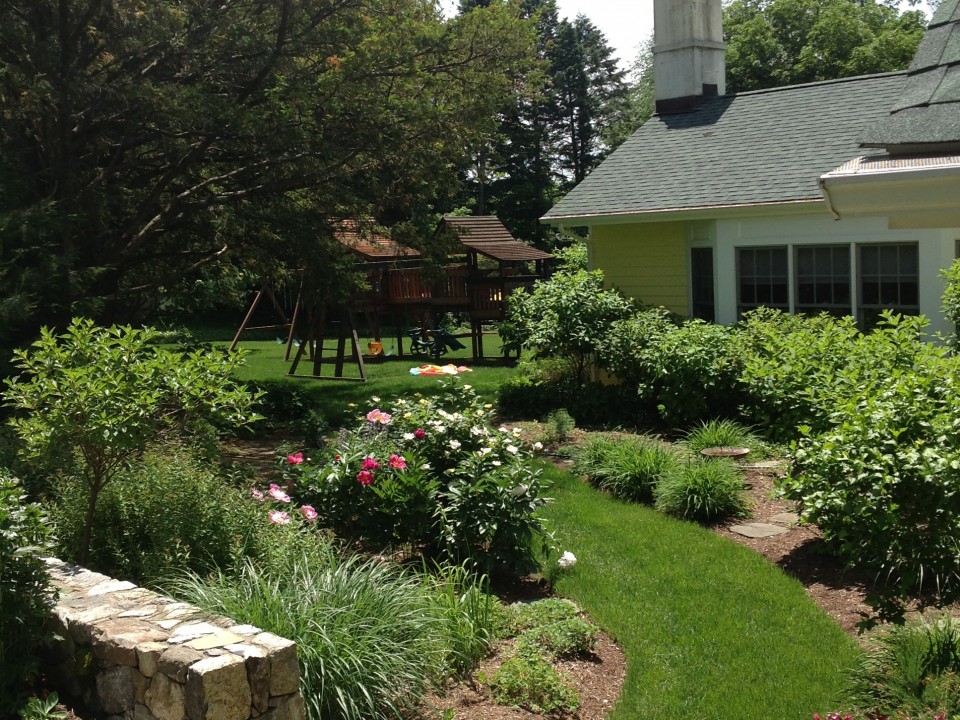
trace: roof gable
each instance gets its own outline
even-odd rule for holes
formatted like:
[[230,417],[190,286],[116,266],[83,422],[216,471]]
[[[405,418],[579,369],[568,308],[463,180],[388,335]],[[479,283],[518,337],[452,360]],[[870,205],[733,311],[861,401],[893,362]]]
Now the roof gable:
[[884,116],[902,92],[905,73],[887,73],[729,95],[705,101],[698,110],[678,115],[654,116],[544,216],[545,221],[608,215],[622,215],[768,204],[823,202],[818,185],[819,176],[860,153],[856,139],[865,125]]

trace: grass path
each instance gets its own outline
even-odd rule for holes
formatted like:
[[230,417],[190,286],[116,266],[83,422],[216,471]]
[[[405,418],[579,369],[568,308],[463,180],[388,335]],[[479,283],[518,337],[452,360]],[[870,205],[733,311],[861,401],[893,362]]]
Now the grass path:
[[802,585],[755,553],[694,524],[676,521],[648,508],[614,500],[553,467],[544,470],[553,478],[555,502],[546,509],[561,549],[573,551],[579,563],[555,577],[556,591],[573,599],[622,645],[628,660],[628,672],[622,696],[610,720],[809,720],[814,712],[834,710],[843,672],[858,656],[857,644],[807,598]]

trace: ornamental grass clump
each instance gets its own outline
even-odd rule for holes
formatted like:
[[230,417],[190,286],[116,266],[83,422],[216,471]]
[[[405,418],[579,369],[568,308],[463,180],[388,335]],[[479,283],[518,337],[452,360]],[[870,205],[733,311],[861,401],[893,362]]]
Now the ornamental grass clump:
[[497,570],[525,573],[537,568],[537,554],[549,540],[538,511],[547,501],[540,470],[532,467],[531,450],[521,439],[519,430],[493,425],[493,406],[483,402],[469,386],[453,382],[437,397],[400,398],[385,410],[378,397],[371,400],[373,408],[363,415],[358,426],[341,432],[334,446],[301,464],[288,464],[289,480],[296,498],[317,508],[322,525],[376,552],[388,548],[453,564],[467,563],[486,572]]
[[767,452],[767,446],[749,428],[731,420],[710,420],[702,422],[687,433],[683,443],[691,452],[698,453],[705,448],[720,447],[741,447],[749,449],[752,457],[763,457]]
[[735,463],[725,459],[703,459],[697,458],[678,465],[661,480],[655,489],[656,509],[679,518],[705,523],[710,523],[728,518],[745,516],[748,512],[748,505],[743,486],[743,480]]
[[623,500],[645,503],[652,502],[655,488],[677,463],[676,458],[665,445],[653,438],[617,438],[598,436],[590,439],[577,454],[574,467],[577,472],[588,477],[592,484]]
[[960,714],[960,624],[948,614],[892,627],[878,636],[867,648],[862,660],[850,673],[851,684],[848,696],[849,705],[857,707],[868,717],[894,716],[899,713],[918,718],[935,717],[954,718]]
[[233,573],[219,571],[207,576],[188,574],[170,583],[167,588],[179,598],[242,623],[248,623],[296,642],[301,670],[301,687],[310,720],[376,720],[401,717],[444,675],[451,663],[449,603],[438,599],[435,590],[412,573],[381,559],[363,559],[356,555],[342,556],[333,545],[314,533],[308,539],[290,529],[294,523],[274,526],[283,550],[260,562],[248,559]]

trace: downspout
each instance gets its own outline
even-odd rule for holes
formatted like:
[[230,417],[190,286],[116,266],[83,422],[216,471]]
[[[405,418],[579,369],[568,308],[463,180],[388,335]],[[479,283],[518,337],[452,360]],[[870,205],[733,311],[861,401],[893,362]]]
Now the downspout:
[[820,176],[818,179],[818,184],[827,206],[829,213],[833,216],[835,220],[839,220],[842,218],[836,210],[829,192],[825,178],[825,176]]

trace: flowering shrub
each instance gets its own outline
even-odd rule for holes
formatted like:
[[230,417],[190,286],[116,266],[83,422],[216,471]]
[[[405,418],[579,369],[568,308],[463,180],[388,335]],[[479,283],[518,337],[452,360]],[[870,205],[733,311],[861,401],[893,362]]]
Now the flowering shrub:
[[530,454],[519,437],[519,430],[491,426],[492,406],[481,401],[471,387],[451,382],[437,398],[397,399],[391,408],[385,410],[377,397],[357,428],[342,431],[335,448],[317,463],[289,464],[297,497],[317,508],[322,522],[339,534],[378,548],[398,546],[458,563],[466,561],[520,571],[534,567],[534,543],[547,537],[537,511],[545,502],[540,472],[529,467]]

